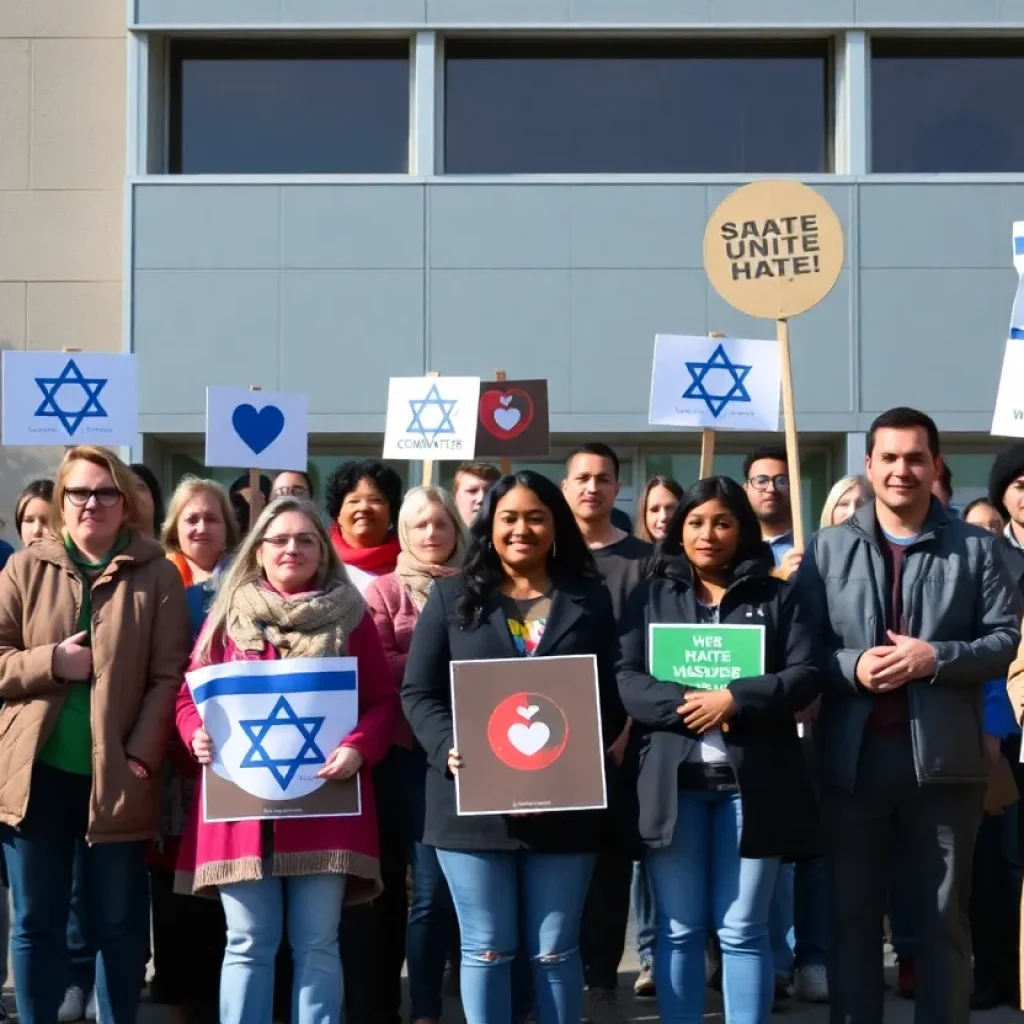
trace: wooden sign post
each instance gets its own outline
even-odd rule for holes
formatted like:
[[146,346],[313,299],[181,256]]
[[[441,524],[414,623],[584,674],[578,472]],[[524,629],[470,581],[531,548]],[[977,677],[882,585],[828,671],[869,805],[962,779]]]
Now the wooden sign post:
[[[249,492],[250,514],[249,518],[250,528],[254,525],[263,509],[263,497],[260,482],[261,471],[257,468],[249,468]],[[261,386],[250,386],[250,391],[257,392],[261,390]]]
[[789,341],[789,319],[814,307],[826,297],[840,276],[844,255],[843,231],[834,210],[819,193],[798,181],[780,179],[757,181],[733,191],[716,209],[707,224],[704,239],[704,265],[711,284],[726,302],[747,315],[775,320],[781,360],[782,394],[795,550],[804,550],[801,480]]
[[[433,482],[433,460],[424,460],[422,464],[422,482],[423,486],[432,486]],[[438,371],[427,371],[424,376],[428,378],[435,378],[439,376]]]
[[[704,479],[712,475],[716,436],[713,428],[703,428],[701,434],[701,453],[698,479]],[[715,339],[725,338],[724,332],[710,332],[709,337]]]
[[[511,460],[507,457],[501,457],[499,461],[499,466],[502,477],[511,474]],[[507,378],[506,370],[497,370],[494,378],[498,382],[505,382]]]

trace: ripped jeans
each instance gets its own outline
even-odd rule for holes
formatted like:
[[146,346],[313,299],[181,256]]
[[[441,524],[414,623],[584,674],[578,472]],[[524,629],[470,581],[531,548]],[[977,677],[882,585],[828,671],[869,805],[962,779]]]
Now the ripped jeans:
[[583,907],[594,862],[593,854],[552,854],[523,851],[511,852],[438,850],[438,859],[450,888],[459,923],[462,943],[461,988],[466,1024],[513,1024],[512,962],[520,945],[530,962],[537,1024],[577,1024],[582,1017],[583,977],[579,948],[579,936]]

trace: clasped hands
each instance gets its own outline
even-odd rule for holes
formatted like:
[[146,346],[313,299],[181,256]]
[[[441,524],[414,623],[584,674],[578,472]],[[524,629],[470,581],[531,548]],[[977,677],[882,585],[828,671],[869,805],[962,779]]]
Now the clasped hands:
[[856,667],[856,679],[863,688],[873,693],[884,693],[894,690],[912,680],[931,677],[936,669],[936,653],[934,647],[926,641],[902,635],[888,629],[887,634],[893,645],[876,646],[865,651],[858,660]]
[[[354,747],[342,745],[335,749],[325,764],[317,773],[317,777],[331,781],[341,781],[352,777],[364,766],[364,758]],[[214,747],[212,739],[202,727],[193,732],[191,744],[192,752],[198,763],[202,765],[211,765],[214,759]]]
[[676,709],[687,729],[700,735],[720,727],[734,717],[738,708],[735,699],[727,687],[716,690],[691,690],[684,695],[684,703]]

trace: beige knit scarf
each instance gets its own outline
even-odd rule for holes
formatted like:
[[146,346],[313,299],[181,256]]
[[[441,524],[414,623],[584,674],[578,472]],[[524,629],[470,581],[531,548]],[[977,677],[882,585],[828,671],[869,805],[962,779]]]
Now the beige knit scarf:
[[398,556],[396,570],[396,574],[403,587],[407,590],[414,605],[418,611],[422,611],[432,588],[437,579],[453,576],[461,571],[456,565],[437,565],[423,562],[413,556],[410,552],[403,550]]
[[226,634],[241,651],[262,652],[268,643],[274,647],[282,658],[343,656],[347,650],[347,639],[363,618],[365,607],[361,596],[354,586],[346,581],[337,583],[328,590],[287,598],[262,583],[250,583],[239,588],[234,595],[227,613]]

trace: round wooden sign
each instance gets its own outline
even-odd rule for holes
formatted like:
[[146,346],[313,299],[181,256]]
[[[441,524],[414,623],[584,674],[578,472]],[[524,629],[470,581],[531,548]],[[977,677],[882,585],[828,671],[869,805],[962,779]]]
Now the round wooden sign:
[[784,320],[809,310],[823,299],[835,285],[842,268],[844,250],[842,228],[834,210],[818,192],[794,180],[761,180],[742,187],[730,194],[715,210],[707,225],[704,238],[704,265],[713,287],[731,306],[753,317]]

